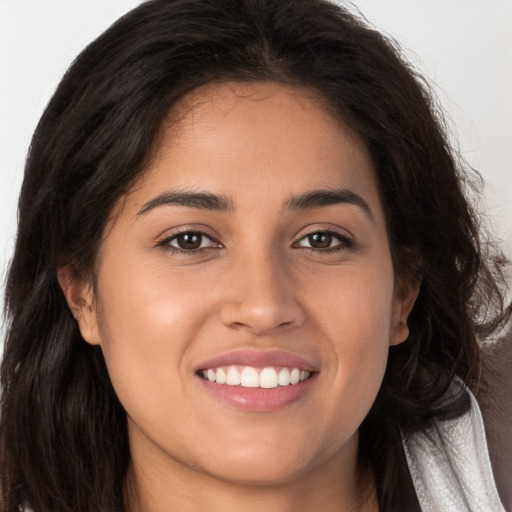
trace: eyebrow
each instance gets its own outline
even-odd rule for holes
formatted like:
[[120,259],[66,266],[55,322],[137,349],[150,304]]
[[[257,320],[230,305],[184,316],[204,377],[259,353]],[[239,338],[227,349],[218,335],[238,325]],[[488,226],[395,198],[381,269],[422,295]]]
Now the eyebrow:
[[142,215],[160,206],[167,205],[177,205],[205,210],[220,211],[234,211],[234,206],[232,200],[226,196],[203,192],[196,192],[180,191],[167,191],[145,203],[137,215]]
[[287,207],[293,210],[301,210],[319,208],[340,204],[348,204],[356,206],[365,212],[372,222],[376,222],[371,209],[367,202],[359,195],[347,189],[340,190],[316,190],[308,192],[298,196],[292,197],[287,203]]
[[[177,205],[204,210],[227,212],[235,211],[234,204],[231,198],[223,195],[218,195],[206,192],[194,192],[179,190],[171,190],[163,193],[145,203],[137,215],[142,215],[158,207],[165,205]],[[365,212],[371,221],[374,222],[374,215],[368,203],[359,195],[347,189],[339,190],[314,190],[291,198],[287,201],[285,206],[289,209],[294,210],[302,210],[320,208],[333,205],[342,204],[350,204],[358,207]]]

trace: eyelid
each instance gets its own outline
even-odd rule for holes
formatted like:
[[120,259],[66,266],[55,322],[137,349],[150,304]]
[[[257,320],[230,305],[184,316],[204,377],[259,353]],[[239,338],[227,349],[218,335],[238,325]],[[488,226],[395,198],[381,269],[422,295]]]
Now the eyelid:
[[354,236],[348,229],[329,223],[313,223],[315,224],[310,224],[300,229],[294,237],[294,240],[297,241],[307,236],[320,232],[328,233],[349,239],[354,240]]
[[[180,253],[190,253],[190,254],[211,248],[220,248],[224,245],[219,241],[219,237],[208,232],[209,230],[204,226],[197,227],[193,226],[184,226],[170,231],[168,230],[157,239],[156,246],[161,248]],[[197,234],[208,239],[212,242],[212,246],[188,250],[170,245],[170,242],[180,236],[189,233]]]
[[[346,250],[354,248],[356,244],[353,236],[346,231],[340,228],[326,227],[319,226],[315,227],[310,226],[310,227],[303,229],[299,235],[294,240],[292,247],[300,248],[317,252],[325,252],[340,250]],[[330,235],[339,240],[338,244],[332,247],[324,248],[325,249],[297,245],[303,240],[317,233],[322,233]]]
[[168,228],[160,232],[155,238],[156,242],[164,240],[181,234],[192,233],[199,233],[205,235],[213,240],[220,241],[220,235],[214,230],[210,227],[204,224],[197,223],[192,223],[190,224],[183,224]]

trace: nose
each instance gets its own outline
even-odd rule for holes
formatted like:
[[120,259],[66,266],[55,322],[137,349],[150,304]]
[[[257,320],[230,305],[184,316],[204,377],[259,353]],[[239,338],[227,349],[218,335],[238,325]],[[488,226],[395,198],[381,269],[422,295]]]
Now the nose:
[[270,255],[246,258],[234,264],[229,273],[230,284],[226,288],[226,294],[220,310],[220,320],[226,326],[233,329],[243,329],[257,335],[270,334],[302,325],[305,319],[305,313],[297,297],[297,285],[290,274],[282,264],[280,265],[277,257]]

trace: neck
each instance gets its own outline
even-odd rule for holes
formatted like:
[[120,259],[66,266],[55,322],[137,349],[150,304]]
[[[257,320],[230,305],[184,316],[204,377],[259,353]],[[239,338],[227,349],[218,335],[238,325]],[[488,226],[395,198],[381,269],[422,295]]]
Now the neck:
[[133,459],[126,481],[125,490],[126,509],[130,512],[168,512],[172,510],[183,512],[191,512],[207,508],[211,512],[233,512],[241,510],[245,512],[258,512],[262,510],[271,510],[275,512],[294,512],[298,510],[320,510],[324,512],[378,512],[378,507],[375,489],[370,471],[362,475],[356,471],[357,442],[356,442],[353,461],[349,471],[336,454],[327,461],[285,482],[275,483],[243,483],[222,480],[191,468],[180,465],[172,468],[173,463],[166,465],[166,470],[154,464],[143,464],[142,460]]

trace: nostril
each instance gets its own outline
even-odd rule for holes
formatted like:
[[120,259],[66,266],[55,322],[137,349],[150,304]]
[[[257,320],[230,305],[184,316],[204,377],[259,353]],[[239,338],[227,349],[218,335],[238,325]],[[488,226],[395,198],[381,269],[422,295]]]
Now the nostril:
[[253,297],[244,302],[233,302],[223,304],[220,313],[220,321],[226,326],[235,330],[240,330],[244,329],[255,334],[264,334],[278,330],[288,329],[301,325],[304,321],[305,315],[301,306],[292,300],[273,301],[269,301],[265,304]]

